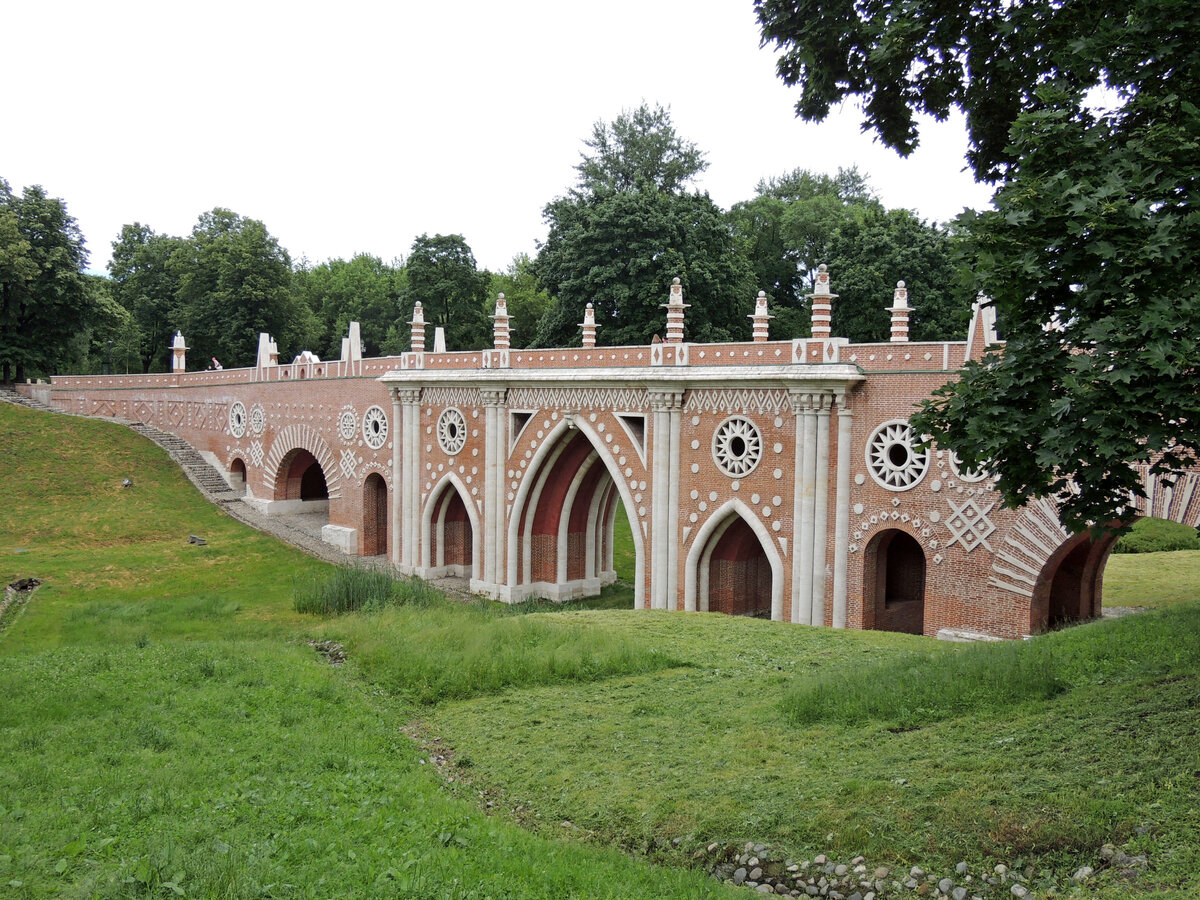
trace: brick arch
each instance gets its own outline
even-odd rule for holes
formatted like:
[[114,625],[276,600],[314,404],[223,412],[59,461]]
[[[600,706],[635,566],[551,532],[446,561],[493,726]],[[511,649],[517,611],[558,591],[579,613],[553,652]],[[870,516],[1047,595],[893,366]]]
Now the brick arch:
[[295,450],[306,450],[316,459],[325,477],[329,501],[341,498],[341,480],[332,451],[316,429],[306,424],[291,424],[280,430],[273,441],[264,463],[264,486],[268,497],[276,494],[276,483],[282,470],[285,459]]
[[784,565],[770,533],[759,517],[741,499],[733,498],[711,513],[697,533],[688,552],[685,566],[684,607],[686,611],[696,611],[703,605],[701,595],[707,593],[702,586],[712,554],[736,519],[740,519],[757,540],[771,570],[770,614],[772,619],[781,621],[783,613]]
[[[642,608],[645,602],[645,572],[646,558],[645,541],[638,522],[635,503],[631,492],[603,439],[582,416],[562,418],[548,433],[529,461],[526,474],[515,493],[508,524],[507,546],[507,583],[512,586],[519,585],[523,559],[519,541],[526,518],[534,516],[547,473],[551,471],[571,439],[570,432],[577,431],[590,444],[599,464],[603,465],[616,488],[630,521],[635,549],[635,608]],[[651,470],[647,475],[648,480],[654,477]],[[652,487],[648,484],[647,493],[652,493]]]
[[[438,511],[444,514],[446,504],[449,499],[446,495],[452,492],[457,494],[464,508],[471,533],[470,553],[471,579],[482,579],[482,527],[476,506],[471,500],[470,492],[460,478],[454,472],[447,472],[430,492],[421,515],[421,554],[422,564],[426,569],[440,565],[433,557],[435,546],[442,546],[436,540],[434,516]],[[441,533],[444,540],[444,528]]]
[[865,628],[922,635],[925,629],[926,591],[928,576],[928,561],[919,539],[906,528],[889,527],[874,535],[863,553],[863,603]]

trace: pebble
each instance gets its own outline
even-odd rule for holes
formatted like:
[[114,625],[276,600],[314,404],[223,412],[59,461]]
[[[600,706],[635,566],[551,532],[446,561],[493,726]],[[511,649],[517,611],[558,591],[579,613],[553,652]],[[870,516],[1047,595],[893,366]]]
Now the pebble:
[[926,873],[918,866],[913,866],[910,870],[909,876],[914,879],[919,879],[924,877]]
[[755,866],[748,874],[748,879],[756,882],[761,879],[763,873],[761,867]]
[[760,893],[771,894],[775,893],[774,888],[769,884],[761,884],[757,886],[756,891]]
[[735,884],[741,884],[747,879],[747,871],[744,867],[740,867],[732,874],[732,879]]
[[1071,880],[1078,883],[1088,880],[1094,873],[1094,868],[1085,865],[1076,870],[1071,877]]
[[947,877],[945,877],[938,881],[938,889],[944,894],[949,894],[955,886],[953,880]]
[[833,874],[837,877],[842,877],[846,875],[849,871],[849,867],[843,864],[840,864],[835,866]]
[[890,869],[885,866],[880,866],[875,869],[874,876],[875,880],[884,880],[890,875]]
[[1008,867],[1003,864],[997,864],[994,868],[994,873],[1002,879],[1009,871]]
[[827,860],[826,856],[823,854],[819,854],[812,860],[813,864],[819,866],[823,866],[826,864]]
[[1014,884],[1011,888],[1012,895],[1020,900],[1030,894],[1028,889],[1022,885],[1018,884]]
[[960,861],[955,868],[956,873],[960,875],[966,875],[968,871],[968,864],[964,861]]
[[968,893],[967,887],[957,886],[951,892],[952,900],[966,900]]

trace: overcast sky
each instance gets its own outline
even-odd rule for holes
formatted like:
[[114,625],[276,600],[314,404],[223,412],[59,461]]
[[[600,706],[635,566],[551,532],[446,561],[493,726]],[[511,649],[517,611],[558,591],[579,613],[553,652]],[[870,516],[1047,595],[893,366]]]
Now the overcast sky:
[[794,118],[795,93],[775,76],[773,51],[761,48],[751,0],[607,0],[602,5],[553,0],[401,2],[62,2],[39,0],[6,6],[0,76],[6,87],[0,130],[0,174],[17,190],[34,183],[66,201],[86,236],[92,270],[104,270],[122,224],[137,221],[168,234],[188,234],[201,213],[218,206],[261,220],[292,256],[316,262],[366,251],[388,260],[404,255],[420,233],[462,233],[482,265],[497,271],[545,237],[541,208],[573,183],[581,149],[593,126],[645,101],[670,107],[678,133],[704,150],[710,165],[697,185],[724,208],[752,196],[758,179],[800,167],[823,172],[857,164],[887,206],[911,208],[924,218],[945,222],[967,206],[987,206],[991,192],[964,172],[965,136],[960,122],[925,125],[920,149],[906,161],[860,132],[857,110],[848,109],[819,127]]

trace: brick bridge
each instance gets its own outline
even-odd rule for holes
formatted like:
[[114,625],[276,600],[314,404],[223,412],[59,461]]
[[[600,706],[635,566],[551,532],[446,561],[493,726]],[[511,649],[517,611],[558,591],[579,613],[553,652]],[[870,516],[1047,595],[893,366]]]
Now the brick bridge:
[[[987,310],[976,307],[967,341],[912,343],[907,340],[908,303],[902,282],[892,299],[892,336],[886,344],[851,344],[828,331],[833,295],[823,269],[814,292],[811,338],[771,342],[765,297],[753,306],[754,340],[745,343],[695,344],[683,341],[686,308],[678,282],[670,289],[665,340],[641,346],[597,347],[591,308],[584,321],[582,348],[512,350],[503,295],[497,300],[493,350],[465,352],[427,351],[421,308],[414,310],[411,353],[364,360],[355,323],[337,361],[322,361],[308,353],[281,365],[270,337],[262,335],[254,368],[186,372],[184,337],[176,335],[172,374],[54,377],[50,386],[26,388],[61,410],[147,422],[186,439],[264,514],[304,517],[347,554],[388,557],[401,571],[429,578],[450,574],[469,578],[472,590],[510,602],[533,596],[562,599],[594,595],[612,580],[615,517],[627,515],[636,551],[636,607],[752,615],[799,623],[933,634],[1012,637],[1099,614],[1103,568],[1114,541],[1067,533],[1047,501],[1005,510],[989,473],[964,471],[948,451],[918,451],[906,420],[917,403],[996,339]],[[1196,525],[1200,518],[1200,477],[1193,472],[1171,487],[1148,482],[1147,513]]]

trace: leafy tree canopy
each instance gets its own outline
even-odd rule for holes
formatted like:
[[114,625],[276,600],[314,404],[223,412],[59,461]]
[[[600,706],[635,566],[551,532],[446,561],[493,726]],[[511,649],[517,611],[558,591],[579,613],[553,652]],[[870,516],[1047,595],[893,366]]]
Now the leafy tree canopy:
[[729,212],[730,221],[753,267],[757,285],[768,292],[776,318],[771,331],[781,337],[804,336],[811,325],[808,301],[817,267],[825,262],[830,268],[838,298],[833,307],[833,333],[857,341],[886,341],[890,330],[889,306],[897,279],[906,279],[915,308],[911,324],[914,339],[946,339],[963,337],[973,295],[962,283],[954,257],[954,243],[947,229],[922,222],[908,210],[886,210],[856,168],[831,176],[800,169],[759,183],[756,198],[735,205]]
[[49,197],[40,186],[27,187],[19,198],[5,181],[0,178],[0,369],[5,382],[14,374],[18,381],[34,374],[53,374],[72,354],[72,340],[88,323],[94,310],[82,271],[87,259],[82,233],[62,200]]
[[416,302],[421,302],[425,318],[427,347],[431,349],[435,326],[445,328],[446,345],[449,350],[472,350],[490,347],[492,343],[491,322],[485,310],[490,284],[490,273],[478,270],[472,251],[462,235],[422,235],[414,241],[405,269],[406,284],[401,295],[400,306],[402,312],[404,339],[402,348],[388,348],[408,350],[407,325]]
[[108,267],[112,280],[112,297],[130,313],[139,335],[138,353],[141,371],[166,371],[169,360],[169,346],[174,330],[173,325],[179,321],[176,303],[176,294],[179,284],[178,270],[171,265],[172,258],[185,250],[185,239],[156,233],[149,227],[136,222],[124,226],[117,240],[112,243],[113,253]]
[[652,186],[660,191],[679,192],[709,165],[694,143],[682,139],[675,131],[668,108],[655,104],[653,108],[644,103],[634,110],[625,110],[611,123],[596,121],[591,137],[584,142],[591,152],[581,152],[582,160],[575,168],[579,174],[578,191],[583,194],[632,190],[640,186]]
[[1142,460],[1167,477],[1195,460],[1200,441],[1197,377],[1200,366],[1200,108],[1200,6],[1186,0],[1074,3],[1043,0],[1004,4],[942,0],[919,4],[825,0],[756,0],[764,40],[784,49],[778,68],[785,81],[801,85],[800,115],[821,119],[843,97],[861,97],[868,127],[903,153],[916,146],[916,113],[944,116],[953,106],[965,112],[971,143],[968,158],[979,178],[999,182],[993,209],[963,221],[975,286],[994,301],[1007,341],[1004,351],[970,367],[915,418],[917,426],[957,451],[967,464],[984,463],[998,472],[1005,501],[1015,506],[1031,496],[1054,495],[1068,524],[1077,527],[1129,518],[1129,498],[1144,489],[1129,463]]
[[311,267],[304,265],[297,267],[293,277],[292,290],[315,314],[320,324],[320,335],[315,345],[324,358],[339,358],[341,351],[341,341],[347,334],[350,321],[359,321],[365,355],[372,356],[381,352],[389,329],[401,318],[400,292],[403,279],[399,267],[385,263],[376,256],[360,254],[348,261],[336,259]]
[[485,313],[490,316],[494,311],[494,301],[498,293],[504,293],[510,321],[510,339],[512,348],[525,348],[533,345],[540,319],[553,306],[553,300],[539,283],[533,269],[533,261],[527,254],[521,253],[514,258],[505,272],[492,275],[488,298],[485,304]]
[[283,359],[308,347],[318,328],[315,317],[305,304],[296,300],[290,292],[291,266],[288,254],[260,221],[243,217],[227,209],[217,208],[202,215],[181,252],[172,256],[169,267],[178,280],[177,299],[184,332],[195,358],[206,360],[215,355],[225,367],[254,365],[258,333],[265,331],[276,337]]
[[599,122],[586,145],[595,152],[577,167],[581,177],[576,190],[547,204],[544,215],[550,230],[533,266],[540,282],[557,301],[539,324],[536,345],[578,345],[586,305],[592,302],[599,326],[598,342],[605,345],[643,343],[665,330],[665,304],[673,277],[680,277],[688,304],[686,339],[716,341],[748,337],[755,290],[748,265],[733,236],[729,223],[707,194],[684,191],[685,185],[707,165],[695,145],[677,136],[667,109],[643,105],[636,111],[623,113],[611,126]]

